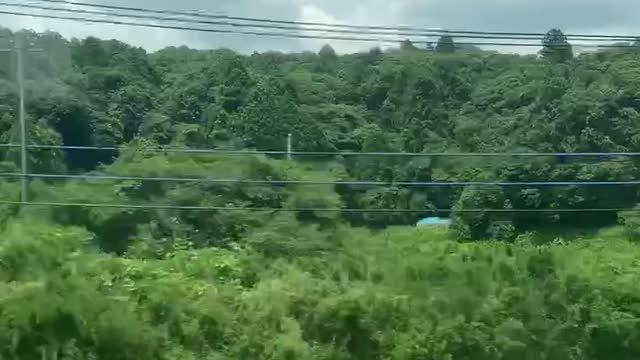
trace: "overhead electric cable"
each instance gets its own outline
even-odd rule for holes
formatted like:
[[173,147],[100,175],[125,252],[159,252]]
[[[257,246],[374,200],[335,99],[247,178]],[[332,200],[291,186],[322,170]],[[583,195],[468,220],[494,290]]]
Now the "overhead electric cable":
[[[173,25],[166,25],[147,23],[141,23],[117,20],[108,20],[88,18],[81,18],[69,16],[45,14],[39,14],[11,11],[0,11],[0,14],[7,15],[24,16],[28,17],[75,21],[81,22],[131,26],[175,30],[180,30],[202,32],[211,33],[262,36],[280,38],[290,38],[313,39],[326,40],[371,42],[382,43],[401,43],[407,39],[380,39],[353,37],[329,36],[321,36],[272,32],[244,31],[223,29],[201,28]],[[493,45],[491,44],[478,44],[481,45]]]
[[[137,176],[121,175],[103,175],[99,174],[89,175],[57,174],[27,174],[27,178],[54,179],[69,179],[91,181],[99,180],[130,181],[175,182],[209,183],[214,184],[259,184],[282,185],[324,185],[347,186],[385,186],[389,187],[398,186],[408,187],[413,186],[417,187],[480,186],[520,187],[525,186],[625,186],[640,185],[640,181],[542,181],[520,182],[492,181],[422,181],[408,182],[404,181],[394,182],[368,181],[328,181],[306,180],[277,180],[243,179],[199,178],[173,177]],[[0,177],[22,177],[22,173],[0,173]]]
[[[11,11],[0,11],[0,14],[40,18],[75,21],[81,22],[131,26],[161,29],[179,30],[225,34],[233,34],[285,38],[313,39],[322,40],[353,41],[383,43],[402,43],[409,40],[405,38],[391,39],[381,39],[357,37],[340,36],[308,35],[296,33],[274,32],[248,31],[206,28],[199,28],[186,26],[131,22],[118,20],[108,20],[89,18],[81,18],[69,16],[46,14],[40,14]],[[531,47],[541,47],[541,44],[529,43],[481,42],[457,42],[455,46],[508,46]],[[633,47],[630,45],[622,45],[614,44],[610,45],[574,44],[572,45],[593,48],[628,48]],[[552,47],[565,48],[566,44],[550,44],[546,47]]]
[[[268,23],[264,24],[240,23],[233,21],[222,21],[200,20],[181,17],[165,17],[149,15],[144,15],[75,9],[69,9],[57,7],[27,4],[0,2],[1,6],[17,7],[41,10],[65,12],[93,15],[153,20],[220,26],[224,26],[244,28],[277,29],[276,30],[298,31],[364,35],[381,36],[398,36],[419,37],[423,38],[430,37],[437,37],[451,34],[447,31],[425,30],[417,32],[415,31],[410,32],[402,31],[393,32],[370,30],[337,29],[326,26],[321,28],[315,27],[306,27],[272,24]],[[467,34],[456,34],[456,38],[482,39],[505,40],[524,40],[539,41],[543,38],[539,36],[523,35],[489,35]],[[583,41],[635,41],[634,37],[625,37],[606,39],[595,37],[579,38]],[[541,44],[534,44],[538,46]]]
[[[26,147],[30,149],[39,149],[85,151],[142,151],[154,153],[177,153],[200,154],[243,155],[251,156],[260,155],[285,155],[289,154],[295,156],[331,156],[354,157],[360,156],[421,157],[636,157],[640,156],[640,152],[578,152],[574,153],[570,152],[495,152],[489,153],[467,152],[356,152],[334,151],[311,151],[307,152],[299,151],[276,151],[242,150],[188,148],[158,147],[140,148],[136,147],[88,146],[76,146],[31,144]],[[0,144],[0,148],[16,148],[21,146],[18,144]]]
[[[495,35],[544,37],[546,33],[528,32],[498,32],[451,30],[447,30],[432,28],[424,28],[409,26],[389,26],[367,25],[336,24],[317,22],[312,22],[281,20],[261,18],[209,14],[200,12],[190,11],[160,10],[156,9],[99,4],[68,0],[39,0],[43,2],[98,8],[160,14],[188,16],[213,19],[222,19],[251,22],[279,24],[286,24],[304,26],[323,26],[336,28],[353,29],[385,30],[388,31],[427,31],[425,32],[439,31],[445,34],[453,36],[461,34]],[[627,38],[635,40],[640,38],[640,36],[618,35],[584,34],[566,34],[566,36],[578,38],[582,37],[608,39],[614,39]]]
[[267,208],[237,207],[205,206],[187,206],[156,204],[147,204],[143,205],[131,204],[78,203],[68,202],[30,202],[10,201],[0,200],[0,205],[16,205],[35,206],[58,207],[114,208],[122,209],[153,210],[180,210],[203,211],[233,211],[286,212],[332,212],[355,213],[448,213],[452,212],[467,213],[489,212],[500,213],[585,213],[608,212],[633,211],[640,211],[640,208],[599,208],[567,209],[563,208],[555,209],[485,209],[481,208],[475,209],[369,209],[343,208]]

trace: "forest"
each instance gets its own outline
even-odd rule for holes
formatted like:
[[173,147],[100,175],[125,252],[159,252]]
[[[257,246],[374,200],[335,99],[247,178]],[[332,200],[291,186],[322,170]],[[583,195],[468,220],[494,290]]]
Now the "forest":
[[[25,38],[29,46],[43,50],[25,55],[29,204],[22,203],[16,59],[0,53],[0,359],[193,360],[316,360],[583,360],[640,358],[640,212],[639,201],[640,147],[640,42],[578,54],[560,30],[552,29],[542,41],[539,55],[517,55],[458,45],[446,35],[431,49],[405,42],[396,48],[340,55],[328,44],[317,52],[240,54],[227,49],[201,50],[175,46],[152,53],[116,40],[66,39],[56,33],[2,30],[0,39]],[[452,219],[449,229],[415,227],[416,221],[432,215]],[[286,154],[289,133],[293,152]]]

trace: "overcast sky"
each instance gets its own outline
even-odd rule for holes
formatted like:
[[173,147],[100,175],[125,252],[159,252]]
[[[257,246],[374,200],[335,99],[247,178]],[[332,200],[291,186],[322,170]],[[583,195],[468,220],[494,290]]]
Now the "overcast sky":
[[[571,33],[640,35],[640,23],[637,19],[640,12],[640,0],[301,0],[77,0],[79,1],[123,6],[178,10],[198,10],[227,15],[342,24],[406,25],[421,27],[463,30],[524,32],[543,32],[555,26]],[[308,50],[316,51],[327,41],[340,52],[365,50],[377,44],[307,39],[288,39],[191,32],[161,29],[148,29],[115,25],[81,23],[69,21],[0,15],[0,24],[12,29],[27,28],[39,31],[50,30],[58,32],[67,37],[84,37],[92,35],[104,38],[115,38],[153,51],[164,47],[185,45],[198,48],[211,48],[226,47],[246,53],[269,50],[291,51]],[[1,11],[38,12],[34,10],[12,8],[0,6]],[[37,4],[39,1],[11,0],[11,2]]]

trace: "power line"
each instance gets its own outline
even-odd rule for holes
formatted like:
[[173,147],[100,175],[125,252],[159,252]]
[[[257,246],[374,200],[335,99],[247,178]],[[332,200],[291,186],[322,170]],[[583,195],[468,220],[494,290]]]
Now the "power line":
[[[327,36],[296,34],[277,32],[243,31],[235,30],[204,28],[198,28],[185,26],[130,22],[117,20],[107,20],[83,18],[68,16],[45,14],[39,14],[10,11],[0,11],[0,14],[7,15],[24,16],[28,17],[75,21],[81,22],[131,26],[163,29],[191,31],[224,34],[233,34],[259,36],[279,38],[315,39],[320,40],[354,41],[383,43],[401,43],[407,40],[406,38],[398,39],[381,39],[341,36]],[[507,46],[530,47],[540,47],[543,45],[531,43],[479,42],[458,42],[454,45],[461,46]],[[613,48],[620,48],[627,49],[635,46],[630,45],[616,45],[618,44],[607,45],[573,44],[577,46],[608,49]],[[552,47],[565,48],[565,44],[550,44],[546,47]]]
[[[97,180],[132,181],[175,182],[210,183],[215,184],[259,184],[282,185],[324,185],[347,186],[413,186],[417,187],[478,186],[499,186],[508,187],[531,186],[623,186],[640,185],[640,181],[595,181],[591,182],[575,181],[571,181],[555,182],[551,181],[517,182],[464,181],[448,182],[439,181],[417,182],[390,182],[368,181],[318,181],[296,180],[275,180],[241,179],[195,178],[165,177],[135,176],[101,175],[77,175],[55,174],[27,174],[26,177],[30,178],[53,179],[68,179],[92,181]],[[20,177],[24,174],[18,173],[0,173],[0,177]]]
[[[431,37],[437,37],[450,34],[445,31],[418,31],[407,32],[399,31],[391,33],[386,31],[339,29],[327,27],[320,28],[316,27],[307,27],[271,24],[251,24],[226,21],[199,20],[193,19],[186,19],[182,17],[166,17],[147,15],[128,14],[77,9],[67,9],[56,7],[37,5],[0,2],[0,5],[5,6],[54,11],[77,13],[92,15],[122,17],[129,18],[168,21],[199,24],[245,28],[275,29],[279,30],[316,32],[365,35],[388,36]],[[533,37],[529,35],[516,35],[518,36],[495,35],[458,34],[457,38],[509,40],[533,40],[540,41],[542,38],[538,36]],[[633,37],[608,38],[604,39],[597,37],[585,37],[579,39],[585,41],[633,41],[637,39]]]
[[201,206],[186,206],[155,204],[138,205],[132,204],[113,204],[91,203],[47,202],[32,202],[10,201],[0,200],[0,205],[14,205],[57,207],[111,208],[126,209],[151,210],[180,210],[203,211],[248,211],[271,212],[331,212],[354,213],[447,213],[455,212],[462,213],[494,212],[495,213],[586,213],[609,212],[632,211],[640,211],[640,208],[596,208],[574,209],[473,209],[368,209],[346,208],[263,208],[241,207]]
[[[326,40],[371,42],[382,43],[399,43],[407,39],[380,39],[340,36],[324,36],[270,32],[248,31],[230,30],[224,29],[198,28],[185,26],[152,24],[148,23],[140,23],[116,20],[108,20],[81,18],[68,16],[45,14],[38,14],[10,11],[0,11],[0,14],[41,18],[76,21],[81,22],[131,26],[163,29],[191,31],[224,34],[233,34],[259,36],[282,38],[315,39]],[[483,45],[493,45],[491,44],[480,44]]]
[[[267,19],[263,18],[245,17],[221,15],[205,14],[197,12],[149,9],[150,8],[129,7],[89,3],[76,1],[58,0],[39,0],[45,2],[98,8],[160,14],[188,16],[213,19],[221,19],[252,22],[290,25],[309,26],[323,26],[336,28],[370,30],[401,31],[418,31],[427,32],[440,31],[444,34],[454,36],[458,36],[462,34],[521,36],[544,37],[546,33],[524,32],[496,32],[474,31],[447,30],[406,26],[355,25],[338,24],[334,24],[318,22],[309,22]],[[640,39],[640,36],[614,35],[565,34],[568,37],[574,37],[579,38],[583,37],[607,39],[616,39],[623,38]]]
[[[128,14],[74,9],[67,9],[37,5],[10,3],[0,2],[0,5],[5,6],[17,7],[34,9],[87,14],[92,15],[109,16],[142,19],[179,22],[221,26],[227,26],[245,28],[275,29],[279,30],[320,32],[346,34],[370,35],[393,36],[419,36],[423,37],[430,36],[441,36],[443,32],[398,32],[392,33],[386,32],[342,29],[290,26],[266,24],[252,24],[223,21],[219,21],[188,19],[180,17],[164,17],[145,15]],[[538,38],[526,37],[483,36],[477,35],[461,35],[462,38],[499,39],[539,40]],[[627,38],[617,39],[621,41],[631,40]]]
[[[311,151],[307,152],[301,151],[296,152],[278,151],[242,150],[209,149],[160,147],[140,148],[135,147],[85,146],[47,145],[34,144],[26,146],[30,149],[66,150],[83,151],[121,151],[136,150],[155,153],[179,153],[202,154],[241,155],[251,156],[262,155],[285,155],[290,154],[296,156],[331,156],[354,157],[360,156],[421,157],[636,157],[640,156],[640,152],[578,152],[574,153],[570,152],[499,152],[485,153],[463,152],[355,152],[333,151]],[[18,144],[0,144],[0,148],[15,148],[21,146]]]
[[146,23],[140,23],[116,20],[107,20],[83,18],[59,15],[26,13],[13,11],[0,11],[0,14],[31,17],[38,18],[44,18],[60,20],[66,20],[91,23],[95,23],[117,25],[122,25],[163,29],[192,31],[201,32],[225,34],[234,34],[273,37],[288,38],[314,39],[329,40],[352,41],[377,42],[388,43],[399,43],[407,39],[380,39],[351,37],[329,36],[319,36],[299,34],[293,34],[273,32],[245,31],[205,28],[198,28],[185,26],[171,25],[165,25]]

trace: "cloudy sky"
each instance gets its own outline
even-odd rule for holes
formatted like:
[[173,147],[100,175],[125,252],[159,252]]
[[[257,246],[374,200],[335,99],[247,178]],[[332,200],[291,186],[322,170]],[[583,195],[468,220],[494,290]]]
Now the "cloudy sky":
[[[215,14],[341,24],[398,25],[459,30],[526,32],[543,32],[557,26],[569,33],[640,35],[640,24],[637,20],[640,9],[640,0],[393,0],[155,0],[76,0],[100,4],[175,10],[196,10]],[[197,48],[210,48],[225,47],[247,53],[255,51],[276,50],[284,51],[317,50],[327,41],[340,52],[349,52],[363,50],[377,45],[370,43],[305,39],[289,39],[191,32],[177,30],[155,29],[102,24],[90,24],[70,21],[13,16],[0,14],[0,24],[13,29],[26,28],[38,31],[50,30],[58,32],[67,37],[85,37],[91,35],[103,38],[116,38],[153,51],[168,46],[186,45]],[[9,7],[2,5],[0,11],[13,11],[38,13],[38,10]],[[8,0],[3,2],[42,5],[39,1],[19,0]],[[40,14],[52,14],[50,10]]]

